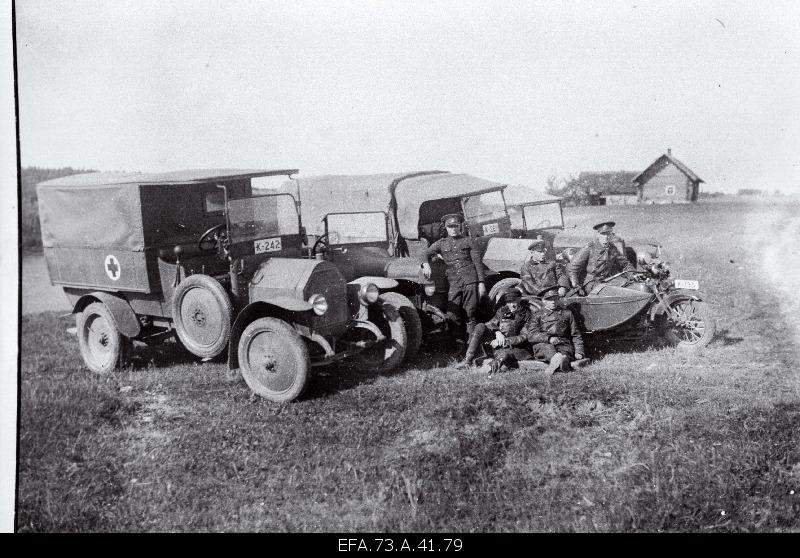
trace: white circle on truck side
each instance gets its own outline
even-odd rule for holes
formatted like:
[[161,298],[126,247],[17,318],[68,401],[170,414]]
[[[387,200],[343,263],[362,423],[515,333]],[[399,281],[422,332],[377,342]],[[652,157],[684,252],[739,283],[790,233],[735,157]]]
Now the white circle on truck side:
[[109,255],[105,257],[104,268],[107,275],[111,280],[116,281],[120,278],[121,274],[121,268],[117,259],[114,255]]

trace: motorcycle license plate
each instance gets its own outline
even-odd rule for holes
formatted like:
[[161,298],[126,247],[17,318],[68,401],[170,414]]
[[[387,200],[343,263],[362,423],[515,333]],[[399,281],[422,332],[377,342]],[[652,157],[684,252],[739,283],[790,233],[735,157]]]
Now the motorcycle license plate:
[[499,231],[499,227],[498,223],[490,223],[488,224],[484,224],[483,227],[483,232],[485,236],[498,233]]
[[675,288],[682,289],[699,290],[699,281],[694,280],[690,280],[676,279],[675,282]]
[[255,254],[259,254],[269,252],[278,251],[282,251],[281,238],[279,237],[276,238],[257,240],[254,243],[254,248]]

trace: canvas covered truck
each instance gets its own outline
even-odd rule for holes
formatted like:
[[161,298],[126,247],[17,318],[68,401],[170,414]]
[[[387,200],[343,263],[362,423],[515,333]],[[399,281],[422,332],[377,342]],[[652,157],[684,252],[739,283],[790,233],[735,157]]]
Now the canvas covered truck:
[[[445,312],[448,287],[443,262],[431,262],[433,272],[430,280],[424,279],[421,273],[419,255],[426,247],[446,235],[442,219],[446,214],[461,213],[465,218],[465,233],[474,237],[482,253],[488,289],[507,270],[518,270],[527,254],[528,241],[512,238],[511,221],[503,198],[506,185],[466,174],[437,171],[369,175],[330,175],[294,178],[281,186],[280,192],[293,193],[301,200],[302,215],[309,232],[309,249],[337,266],[349,280],[362,276],[375,282],[386,296],[402,295],[410,301],[405,314],[406,324],[415,323],[412,307],[419,318],[419,325],[409,326],[411,350],[424,333],[438,331],[446,326]],[[418,326],[418,333],[411,333]]]
[[308,256],[305,233],[294,197],[288,194],[260,195],[252,180],[296,174],[298,170],[233,170],[221,169],[148,174],[136,173],[95,173],[69,176],[37,185],[44,254],[52,284],[62,287],[76,314],[78,345],[86,366],[96,372],[108,372],[124,363],[135,341],[156,345],[174,336],[193,354],[207,360],[228,351],[228,367],[239,370],[252,391],[277,402],[298,398],[307,384],[311,367],[350,357],[358,358],[371,370],[390,370],[402,362],[408,341],[404,323],[397,309],[389,301],[379,300],[379,287],[368,281],[348,281],[333,263]]

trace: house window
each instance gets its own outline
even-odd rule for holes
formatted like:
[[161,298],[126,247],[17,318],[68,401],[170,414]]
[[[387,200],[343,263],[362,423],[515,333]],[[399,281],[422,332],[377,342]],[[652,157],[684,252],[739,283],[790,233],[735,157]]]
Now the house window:
[[675,186],[673,185],[669,185],[667,186],[666,187],[666,195],[673,196],[675,195]]

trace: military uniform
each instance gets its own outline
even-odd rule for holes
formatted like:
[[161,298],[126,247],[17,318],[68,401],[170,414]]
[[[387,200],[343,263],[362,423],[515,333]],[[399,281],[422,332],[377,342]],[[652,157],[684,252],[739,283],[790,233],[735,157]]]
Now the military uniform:
[[594,240],[578,252],[569,264],[567,270],[569,279],[574,286],[585,284],[587,292],[601,280],[623,271],[635,271],[635,267],[626,259],[613,242],[605,243]]
[[532,295],[550,287],[557,286],[569,289],[570,287],[569,279],[562,267],[554,261],[546,261],[536,262],[529,260],[522,265],[520,276],[521,281],[517,288],[524,293]]
[[[471,364],[481,344],[489,342],[495,338],[495,332],[500,332],[506,337],[518,335],[521,331],[528,319],[530,311],[528,305],[520,303],[515,311],[510,310],[505,304],[498,309],[492,319],[485,323],[477,324],[470,337],[467,351],[464,359],[458,366],[467,366]],[[517,294],[513,298],[519,301],[519,295]],[[496,357],[499,349],[494,352]]]
[[[508,339],[508,344],[513,347],[518,346],[530,345],[532,354],[537,360],[548,361],[558,352],[567,356],[572,359],[578,354],[584,354],[584,348],[583,339],[576,320],[571,310],[557,306],[552,310],[545,309],[532,314],[519,335]],[[556,344],[551,344],[550,339],[556,337]]]
[[423,264],[428,263],[430,258],[436,254],[440,254],[446,265],[446,272],[449,284],[447,312],[449,320],[460,330],[463,324],[461,316],[462,310],[466,315],[467,323],[466,327],[468,335],[472,333],[475,326],[479,298],[478,291],[478,283],[484,282],[484,272],[480,252],[473,239],[465,236],[443,238],[437,241],[421,254],[420,259]]

